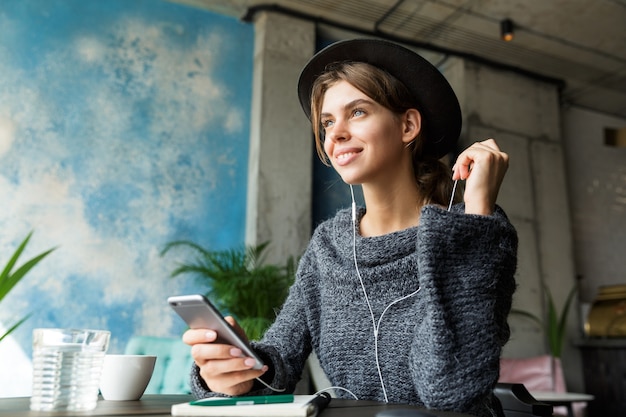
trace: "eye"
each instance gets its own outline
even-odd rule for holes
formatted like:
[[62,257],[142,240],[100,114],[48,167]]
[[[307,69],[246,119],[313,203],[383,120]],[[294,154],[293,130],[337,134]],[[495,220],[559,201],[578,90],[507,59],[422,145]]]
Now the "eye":
[[357,108],[358,109],[354,109],[352,113],[353,117],[358,117],[364,115],[365,115],[365,111],[363,109]]
[[321,126],[323,129],[327,129],[329,127],[333,125],[333,121],[329,119],[325,119],[321,121]]

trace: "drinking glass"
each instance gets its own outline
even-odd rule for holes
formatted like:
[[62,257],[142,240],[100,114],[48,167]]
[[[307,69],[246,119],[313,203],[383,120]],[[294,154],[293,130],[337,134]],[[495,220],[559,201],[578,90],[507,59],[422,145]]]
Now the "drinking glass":
[[82,411],[93,410],[97,406],[99,382],[103,361],[110,339],[110,332],[103,330],[38,328],[33,330],[33,385],[30,409],[37,411],[50,411],[65,410]]

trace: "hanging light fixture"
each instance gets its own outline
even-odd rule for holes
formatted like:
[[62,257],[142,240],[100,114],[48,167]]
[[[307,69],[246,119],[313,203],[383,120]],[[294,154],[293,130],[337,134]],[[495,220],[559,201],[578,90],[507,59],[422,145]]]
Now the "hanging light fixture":
[[501,37],[504,41],[509,42],[513,40],[514,36],[514,27],[513,22],[512,20],[507,18],[501,21]]

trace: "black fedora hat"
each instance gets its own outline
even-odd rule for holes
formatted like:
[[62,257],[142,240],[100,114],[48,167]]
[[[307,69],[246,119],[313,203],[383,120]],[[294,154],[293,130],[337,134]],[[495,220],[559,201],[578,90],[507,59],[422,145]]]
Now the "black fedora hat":
[[418,54],[393,42],[376,39],[352,39],[334,43],[321,50],[311,58],[301,72],[298,84],[298,92],[300,103],[306,115],[310,120],[311,114],[310,102],[314,80],[332,63],[347,61],[368,63],[386,71],[402,82],[414,96],[416,108],[422,113],[424,134],[424,153],[439,158],[452,151],[459,137],[462,122],[460,106],[456,95],[448,82],[438,69]]

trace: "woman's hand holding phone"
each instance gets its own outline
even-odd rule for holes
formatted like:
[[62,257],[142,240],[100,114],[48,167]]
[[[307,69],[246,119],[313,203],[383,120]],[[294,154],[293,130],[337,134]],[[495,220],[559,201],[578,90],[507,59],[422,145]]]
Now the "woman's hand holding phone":
[[211,391],[233,396],[247,394],[252,388],[254,379],[264,374],[268,368],[250,347],[245,333],[232,317],[223,317],[214,305],[203,295],[195,294],[193,295],[174,296],[168,298],[168,303],[191,328],[183,334],[183,341],[191,346],[191,354],[196,364],[200,369],[200,374]]
[[[242,357],[243,353],[240,349],[234,346],[217,342],[218,333],[212,329],[188,329],[183,336],[183,341],[192,346],[191,353],[196,364],[200,369],[200,375],[204,380],[211,391],[233,396],[246,394],[252,389],[255,378],[259,377],[267,371],[267,366],[263,365],[262,369],[252,369],[256,364],[256,359],[249,357]],[[243,339],[247,341],[245,333],[232,317],[225,317],[226,320]]]

